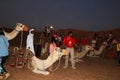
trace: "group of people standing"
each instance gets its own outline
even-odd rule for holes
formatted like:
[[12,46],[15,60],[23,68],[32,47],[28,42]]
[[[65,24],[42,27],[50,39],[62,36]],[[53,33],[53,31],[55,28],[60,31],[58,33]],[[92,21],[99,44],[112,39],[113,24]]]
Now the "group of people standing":
[[[74,49],[75,45],[77,47],[75,38],[73,36],[73,32],[71,31],[69,31],[67,35],[62,39],[60,34],[60,36],[57,36],[55,33],[51,38],[49,48],[49,53],[53,53],[51,52],[54,51],[55,47],[62,45],[64,45],[66,50],[67,55],[65,57],[65,63],[63,68],[67,68],[68,67],[69,59],[70,59],[71,63],[71,67],[72,69],[76,69],[76,66],[74,58]],[[2,28],[0,28],[0,46],[3,46],[1,47],[0,48],[0,75],[4,75],[5,74],[8,78],[9,74],[3,66],[4,62],[6,61],[6,57],[8,57],[8,49],[9,43],[7,37],[6,37]],[[30,29],[29,32],[28,36],[27,37],[26,45],[26,49],[30,49],[35,56],[34,45],[34,29]],[[118,41],[116,46],[117,48],[118,60],[119,66],[120,64],[120,38],[119,41]],[[4,43],[6,44],[1,44]],[[69,58],[70,56],[71,58]]]
[[[74,54],[74,46],[76,45],[76,41],[74,37],[73,39],[73,32],[71,31],[69,31],[67,36],[66,36],[61,40],[63,41],[59,43],[63,43],[61,44],[65,46],[67,55],[65,57],[65,64],[63,68],[67,68],[68,67],[69,57],[71,57],[71,58],[70,62],[71,60],[71,65],[72,67],[70,68],[75,69],[76,69],[75,65]],[[53,51],[55,47],[59,46],[58,39],[57,35],[55,34],[54,34],[51,39],[50,45],[49,48],[49,52],[50,54],[52,50]]]
[[[71,61],[71,65],[72,67],[70,68],[75,69],[76,69],[75,65],[74,56],[74,46],[76,45],[76,41],[74,37],[73,36],[73,32],[71,31],[69,31],[67,35],[68,36],[65,36],[62,40],[62,35],[57,36],[59,35],[55,34],[54,33],[51,37],[49,48],[49,53],[52,53],[54,51],[55,47],[59,47],[57,46],[61,47],[59,46],[64,45],[66,48],[67,54],[65,58],[65,66],[62,68],[67,68],[68,67],[69,57],[70,56],[71,56],[71,60],[69,61]],[[26,44],[26,48],[32,51],[33,54],[35,54],[34,48],[33,44],[34,46],[34,37],[33,39],[34,35],[34,29],[30,29],[32,30],[29,30],[29,35],[28,33]],[[51,66],[49,69],[50,69],[53,67]]]
[[[73,32],[71,31],[69,31],[67,35],[68,36],[63,37],[62,41],[62,45],[64,45],[66,49],[67,53],[67,55],[65,57],[65,63],[63,68],[67,68],[68,66],[69,59],[71,62],[71,67],[72,69],[76,69],[75,65],[74,54],[74,47],[78,47],[77,48],[79,47],[75,44],[77,44],[76,40],[73,36]],[[117,38],[115,48],[116,48],[117,54],[118,65],[120,65],[120,39],[118,40]],[[92,40],[91,45],[94,49],[95,48],[97,47],[97,50],[100,46],[100,42],[101,43],[99,40],[99,44],[97,44],[98,42],[96,39],[97,36],[94,37],[96,38]],[[110,42],[108,41],[112,39],[114,41],[112,38],[113,34],[112,33],[108,33],[110,34],[106,37],[109,37],[104,40],[108,40],[106,41]],[[52,42],[55,42],[56,46],[58,46],[57,43],[57,41],[53,41],[56,39],[53,40],[52,38]],[[108,43],[109,47],[111,47],[110,44],[111,43]],[[106,46],[107,49],[107,44],[104,43]],[[71,57],[70,59],[68,58]]]
[[[74,54],[74,47],[77,47],[78,49],[78,45],[75,44],[77,44],[76,40],[73,36],[73,32],[72,31],[68,31],[67,35],[65,36],[63,36],[60,34],[61,35],[53,34],[50,41],[49,52],[49,53],[53,53],[51,52],[54,51],[54,48],[59,46],[60,47],[62,45],[64,45],[67,52],[67,55],[65,57],[65,63],[63,68],[67,68],[68,66],[69,60],[70,58],[71,63],[71,67],[72,69],[76,69],[75,65]],[[117,45],[117,50],[118,54],[117,52],[118,56],[117,54],[118,60],[119,65],[120,63],[120,45],[118,40],[116,47]],[[92,43],[93,44],[90,46],[96,47],[94,46],[98,43],[97,42],[93,40]],[[112,34],[109,34],[109,36],[112,36]],[[95,38],[97,37],[96,35]]]

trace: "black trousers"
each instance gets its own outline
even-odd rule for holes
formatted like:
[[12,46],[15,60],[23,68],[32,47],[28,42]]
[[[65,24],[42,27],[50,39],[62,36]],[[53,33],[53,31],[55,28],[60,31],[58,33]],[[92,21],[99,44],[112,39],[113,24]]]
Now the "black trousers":
[[2,73],[7,72],[5,68],[4,69],[4,65],[6,61],[8,58],[8,56],[3,56],[5,57],[2,57],[1,67],[3,68],[4,72]]

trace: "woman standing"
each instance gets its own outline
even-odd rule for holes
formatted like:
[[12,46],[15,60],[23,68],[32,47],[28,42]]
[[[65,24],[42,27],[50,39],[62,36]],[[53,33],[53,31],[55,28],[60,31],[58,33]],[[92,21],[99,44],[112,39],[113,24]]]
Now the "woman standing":
[[[57,48],[57,35],[55,33],[51,38],[51,40],[49,48],[49,52],[51,55],[54,50],[56,46]],[[53,65],[49,67],[50,72],[51,71],[53,67]]]

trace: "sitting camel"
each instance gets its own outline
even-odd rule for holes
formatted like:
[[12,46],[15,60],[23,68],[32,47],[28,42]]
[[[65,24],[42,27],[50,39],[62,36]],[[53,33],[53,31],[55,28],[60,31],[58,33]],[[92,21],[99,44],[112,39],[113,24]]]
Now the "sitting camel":
[[79,60],[84,57],[88,52],[91,48],[91,46],[90,45],[86,45],[84,50],[80,51],[82,52],[77,52],[75,56],[75,61],[77,62],[81,61]]
[[101,53],[102,55],[103,50],[104,52],[105,46],[106,45],[102,44],[99,49],[100,50],[93,49],[95,50],[90,51],[90,54],[86,55],[90,57],[95,57],[100,55]]
[[54,53],[50,53],[50,54],[46,60],[42,60],[38,58],[35,56],[34,55],[31,59],[31,63],[30,61],[28,68],[30,69],[35,73],[47,75],[51,74],[50,73],[50,72],[45,70],[48,68],[54,63],[58,60],[64,55],[65,55],[65,51],[66,53],[65,49],[62,49],[58,47],[56,47],[54,51],[52,52]]

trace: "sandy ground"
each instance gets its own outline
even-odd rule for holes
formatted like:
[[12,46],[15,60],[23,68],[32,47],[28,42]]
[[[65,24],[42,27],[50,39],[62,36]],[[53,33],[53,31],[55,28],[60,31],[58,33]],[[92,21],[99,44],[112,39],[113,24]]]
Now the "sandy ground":
[[[109,59],[97,58],[91,58],[85,57],[83,62],[78,62],[76,65],[77,69],[74,69],[76,70],[71,69],[71,65],[69,63],[69,67],[67,69],[63,69],[64,61],[62,58],[61,63],[61,64],[59,68],[56,71],[52,72],[50,73],[52,74],[45,76],[47,75],[37,74],[34,73],[28,69],[23,69],[11,67],[8,63],[7,61],[5,65],[5,66],[7,70],[8,70],[11,75],[8,79],[9,80],[120,80],[120,66],[117,65],[117,60],[113,59]],[[53,65],[55,66],[59,63],[57,62]]]

